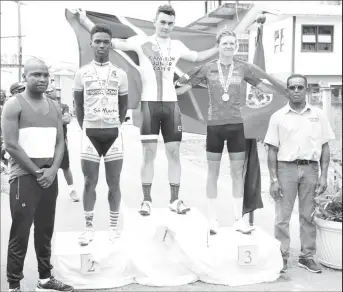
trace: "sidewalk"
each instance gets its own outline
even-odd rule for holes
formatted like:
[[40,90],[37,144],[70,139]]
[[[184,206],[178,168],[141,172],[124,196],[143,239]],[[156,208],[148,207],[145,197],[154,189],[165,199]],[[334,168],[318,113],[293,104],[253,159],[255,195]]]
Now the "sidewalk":
[[[292,256],[289,271],[276,282],[238,287],[231,287],[205,284],[200,282],[194,284],[177,287],[163,287],[159,288],[142,286],[135,284],[115,289],[115,291],[231,291],[342,291],[341,272],[324,268],[323,274],[312,274],[296,266],[296,258],[299,248],[299,228],[297,214],[293,215],[291,224],[292,240]],[[126,207],[138,209],[142,199],[142,193],[140,181],[140,169],[142,157],[141,145],[139,139],[139,130],[132,126],[124,126],[123,130],[125,153],[121,182],[122,200]],[[204,153],[183,153],[181,157],[182,167],[182,175],[180,197],[188,206],[197,208],[206,215],[206,168],[192,161],[197,160],[203,160]],[[60,192],[57,206],[55,231],[81,231],[83,227],[83,212],[82,203],[72,203],[68,197],[66,183],[60,170],[59,175]],[[155,166],[155,175],[152,188],[153,207],[167,207],[169,201],[170,191],[167,176],[167,162],[162,141],[160,141]],[[71,167],[77,192],[81,194],[83,186],[83,178],[80,165],[79,153],[81,133],[74,119],[68,129],[69,147],[71,162]],[[1,291],[7,290],[6,275],[7,248],[10,223],[10,217],[8,196],[1,196]],[[233,215],[231,193],[231,181],[229,176],[221,175],[218,186],[219,196],[217,203],[220,223],[225,226],[233,224]],[[101,162],[99,180],[97,190],[97,203],[95,209],[95,226],[97,230],[106,230],[108,226],[108,218],[107,187],[104,172],[103,162]],[[21,282],[24,291],[34,291],[37,279],[37,263],[35,256],[32,237],[30,238],[29,247],[24,270],[25,279]],[[264,199],[265,209],[255,211],[255,225],[259,226],[267,232],[273,235],[273,222],[274,216],[273,205],[270,200]],[[184,134],[183,148],[187,147],[189,139],[195,139],[193,135]],[[33,228],[31,228],[31,237],[33,236]]]

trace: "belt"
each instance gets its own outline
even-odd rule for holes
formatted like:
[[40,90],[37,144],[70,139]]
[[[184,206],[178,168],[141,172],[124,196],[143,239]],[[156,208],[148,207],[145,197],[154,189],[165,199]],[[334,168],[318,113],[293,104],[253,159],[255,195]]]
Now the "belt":
[[298,159],[290,162],[291,163],[295,163],[299,165],[308,165],[312,163],[318,163],[317,161],[309,160],[304,160]]

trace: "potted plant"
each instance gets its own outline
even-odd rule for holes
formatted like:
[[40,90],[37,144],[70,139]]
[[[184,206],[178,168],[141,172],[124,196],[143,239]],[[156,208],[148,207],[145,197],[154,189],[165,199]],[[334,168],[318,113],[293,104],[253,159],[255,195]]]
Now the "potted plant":
[[325,266],[335,269],[342,270],[342,177],[341,162],[339,163],[332,163],[333,167],[329,169],[329,181],[327,190],[322,194],[316,197],[315,200],[316,207],[314,213],[314,219],[317,229],[317,255],[319,262]]

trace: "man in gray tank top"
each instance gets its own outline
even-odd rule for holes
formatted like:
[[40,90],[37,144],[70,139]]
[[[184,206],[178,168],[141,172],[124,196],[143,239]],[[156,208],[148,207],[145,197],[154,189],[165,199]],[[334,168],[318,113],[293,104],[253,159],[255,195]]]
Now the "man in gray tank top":
[[36,59],[30,59],[25,64],[23,77],[27,83],[25,91],[8,100],[4,107],[1,119],[5,149],[10,155],[10,205],[12,222],[9,239],[7,266],[7,276],[10,291],[20,291],[20,282],[23,278],[23,268],[32,224],[34,221],[34,242],[38,264],[39,280],[35,291],[73,291],[73,287],[56,280],[51,274],[52,266],[50,262],[51,254],[51,239],[53,234],[56,203],[58,192],[57,172],[61,163],[64,151],[64,143],[61,112],[57,104],[43,96],[48,85],[49,77],[48,68],[43,61]]

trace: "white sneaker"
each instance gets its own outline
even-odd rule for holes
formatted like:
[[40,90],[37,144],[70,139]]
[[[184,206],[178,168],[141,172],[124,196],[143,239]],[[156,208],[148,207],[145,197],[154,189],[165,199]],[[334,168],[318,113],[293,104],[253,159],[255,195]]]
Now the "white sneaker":
[[78,202],[80,199],[78,195],[75,190],[72,190],[70,193],[70,197],[73,202]]
[[250,234],[255,228],[251,226],[248,226],[245,222],[243,218],[239,218],[241,219],[236,220],[233,226],[234,230],[240,232],[244,234]]
[[186,214],[189,210],[190,212],[190,208],[185,205],[182,200],[181,200],[178,199],[173,202],[169,204],[169,209],[172,211],[177,213],[178,214]]
[[151,202],[147,201],[143,201],[140,208],[139,213],[143,216],[149,216],[151,212],[152,204]]
[[92,229],[87,229],[80,235],[79,240],[79,244],[82,246],[87,246],[94,238],[94,230]]
[[118,228],[110,228],[109,231],[108,236],[109,234],[109,241],[110,239],[111,243],[113,243],[117,240],[116,239],[120,238],[120,232],[116,229]]
[[218,219],[215,217],[211,217],[209,220],[210,231],[210,235],[215,235],[217,234],[219,230],[219,226]]

